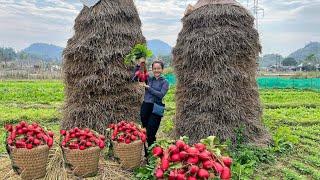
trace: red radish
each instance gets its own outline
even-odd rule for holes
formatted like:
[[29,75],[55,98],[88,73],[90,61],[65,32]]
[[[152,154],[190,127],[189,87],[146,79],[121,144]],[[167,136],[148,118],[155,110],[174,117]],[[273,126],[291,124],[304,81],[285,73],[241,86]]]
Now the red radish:
[[131,138],[132,141],[135,141],[137,139],[136,136],[132,135]]
[[92,145],[93,144],[89,141],[87,141],[86,144],[87,147],[91,147]]
[[66,130],[60,130],[60,134],[64,136],[66,135]]
[[41,139],[43,135],[42,133],[39,133],[35,136],[39,139]]
[[206,179],[208,179],[209,175],[208,171],[204,169],[200,169],[198,172],[198,176],[201,178]]
[[180,157],[179,153],[175,153],[177,154],[173,154],[171,157],[171,161],[176,162],[180,161]]
[[[42,134],[41,135],[42,139],[44,139],[47,143],[49,138],[45,135],[43,134]],[[39,137],[39,139],[40,139],[40,138]]]
[[26,147],[28,149],[32,149],[33,147],[33,145],[31,144],[27,144]]
[[197,164],[199,160],[198,156],[193,156],[195,157],[189,157],[187,161],[187,163],[192,164]]
[[175,145],[170,145],[169,148],[169,152],[174,153],[178,153],[179,151],[178,147]]
[[96,145],[98,145],[102,142],[98,139],[94,139],[96,140],[94,141]]
[[16,131],[14,129],[11,133],[11,139],[15,139],[16,137]]
[[25,132],[21,129],[18,129],[17,134],[23,134]]
[[78,149],[79,147],[79,145],[77,144],[69,144],[69,148],[72,149]]
[[182,150],[179,154],[181,160],[185,160],[183,159],[187,158],[187,152],[183,151]]
[[22,141],[18,140],[19,141],[15,141],[17,142],[15,143],[17,148],[26,148],[26,143]]
[[20,123],[21,127],[26,127],[27,125],[28,124],[24,121],[21,121]]
[[169,160],[167,158],[163,157],[161,160],[161,170],[162,168],[165,172],[169,167]]
[[116,138],[116,136],[112,135],[111,138],[111,140],[115,140]]
[[231,172],[229,168],[228,167],[224,167],[222,172],[220,176],[221,179],[225,180],[229,180],[231,177]]
[[141,137],[142,142],[146,142],[146,135],[142,134]]
[[178,140],[176,141],[176,145],[179,149],[183,149],[185,145],[184,141],[180,140]]
[[177,174],[176,170],[172,170],[171,172],[170,170],[169,179],[170,180],[175,180],[177,176]]
[[176,179],[179,180],[186,180],[185,174],[177,174]]
[[125,142],[126,144],[130,144],[131,142],[131,140],[130,139],[126,139]]
[[102,150],[105,146],[105,143],[106,142],[102,141],[99,143],[99,146]]
[[158,168],[155,173],[156,178],[161,179],[159,178],[163,178],[164,173],[162,169]]
[[197,180],[197,178],[192,176],[189,176],[187,180]]
[[8,132],[12,132],[13,128],[13,126],[9,124],[7,124],[6,126],[5,124],[5,128]]
[[49,138],[47,144],[49,147],[52,147],[53,143],[53,139],[51,138]]
[[209,160],[207,160],[203,162],[203,167],[204,169],[208,169],[208,170],[212,168],[213,168],[213,162]]
[[194,147],[190,147],[190,148],[186,150],[187,153],[191,155],[198,155],[199,154],[199,150]]
[[194,145],[200,152],[204,151],[206,148],[206,146],[205,145],[201,143],[198,143]]
[[28,133],[27,131],[27,136],[31,137],[32,135],[33,137],[34,133],[33,131],[29,131]]
[[80,146],[79,148],[80,150],[84,150],[85,148],[85,146]]
[[152,153],[153,151],[153,156],[156,157],[160,157],[158,156],[162,155],[163,151],[161,147],[157,146],[153,148]]
[[40,143],[41,143],[39,139],[34,139],[33,142],[35,145],[40,145]]
[[25,133],[29,130],[25,127],[22,128],[23,133]]
[[199,167],[195,165],[192,165],[189,169],[189,170],[191,174],[195,174],[199,171]]
[[185,174],[185,170],[183,169],[177,169],[177,173],[180,174]]
[[36,123],[32,123],[32,126],[35,128],[39,127],[38,126],[38,124]]
[[232,163],[232,159],[229,157],[222,157],[222,160],[224,164],[228,167],[230,167]]
[[85,128],[84,130],[87,134],[88,132],[89,134],[90,130],[89,128]]
[[52,131],[48,131],[47,133],[50,137],[54,137],[54,133]]
[[210,158],[213,154],[207,150],[205,150],[202,152],[200,153],[206,153]]
[[[95,142],[96,138],[92,137],[88,139],[92,142]],[[101,140],[105,141],[102,139],[101,139]]]
[[80,135],[80,132],[76,132],[78,133],[75,133],[76,137],[80,137],[81,133]]
[[13,144],[13,140],[10,138],[8,138],[7,141],[8,144],[11,145]]
[[80,140],[80,144],[79,142],[80,145],[85,145],[87,141],[85,140]]
[[104,141],[105,140],[105,136],[103,135],[99,135],[99,138]]
[[219,174],[221,174],[223,170],[223,168],[221,164],[217,162],[214,162],[213,164],[215,171]]
[[33,142],[35,138],[33,136],[29,136],[27,141],[29,142]]
[[199,154],[199,158],[202,160],[209,160],[210,159],[210,155],[209,157],[208,154],[204,151]]

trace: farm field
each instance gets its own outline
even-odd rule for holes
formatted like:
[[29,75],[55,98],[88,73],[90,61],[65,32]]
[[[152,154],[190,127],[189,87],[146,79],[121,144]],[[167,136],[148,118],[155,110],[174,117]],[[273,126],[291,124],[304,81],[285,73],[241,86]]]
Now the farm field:
[[[237,162],[233,169],[234,178],[241,179],[316,179],[320,179],[320,92],[287,89],[283,90],[271,89],[260,89],[261,99],[264,109],[263,121],[273,135],[276,145],[264,150],[245,147],[246,151],[237,152],[235,159]],[[8,165],[8,162],[4,146],[5,136],[3,125],[7,123],[15,123],[21,120],[39,122],[44,126],[58,134],[59,124],[61,117],[61,109],[64,97],[63,90],[63,85],[61,81],[55,80],[15,81],[9,80],[7,81],[0,81],[0,135],[1,143],[0,148],[1,162],[6,161]],[[173,124],[172,120],[175,112],[174,93],[176,88],[172,87],[165,99],[167,110],[163,121],[160,128],[159,138],[167,138],[173,128]],[[4,168],[0,166],[0,175]],[[265,155],[265,157],[258,156],[257,154]]]

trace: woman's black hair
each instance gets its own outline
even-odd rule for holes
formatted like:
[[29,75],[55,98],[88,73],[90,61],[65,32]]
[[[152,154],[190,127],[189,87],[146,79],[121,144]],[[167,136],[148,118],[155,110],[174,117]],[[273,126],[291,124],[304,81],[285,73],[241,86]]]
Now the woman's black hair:
[[158,63],[159,64],[161,65],[162,69],[164,69],[164,63],[163,62],[159,60],[155,60],[154,62],[153,60],[152,67],[153,69],[154,64]]

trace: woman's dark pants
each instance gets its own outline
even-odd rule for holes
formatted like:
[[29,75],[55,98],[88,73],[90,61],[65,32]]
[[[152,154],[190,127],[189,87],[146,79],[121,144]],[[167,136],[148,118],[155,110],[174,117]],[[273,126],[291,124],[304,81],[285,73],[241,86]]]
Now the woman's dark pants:
[[152,113],[153,107],[153,103],[149,103],[143,102],[142,106],[141,107],[140,116],[142,124],[143,127],[146,128],[147,132],[147,140],[148,146],[151,146],[156,140],[156,134],[159,128],[161,120],[161,117],[156,115]]

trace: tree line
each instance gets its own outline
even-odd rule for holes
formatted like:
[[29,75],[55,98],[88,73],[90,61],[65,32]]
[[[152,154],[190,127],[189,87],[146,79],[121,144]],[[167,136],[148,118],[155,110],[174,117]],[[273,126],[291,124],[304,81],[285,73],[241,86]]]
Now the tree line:
[[16,51],[12,48],[6,47],[0,47],[0,63],[4,63],[6,66],[8,63],[8,62],[20,60],[36,59],[40,59],[41,58],[35,55],[31,54],[30,54],[24,51]]

